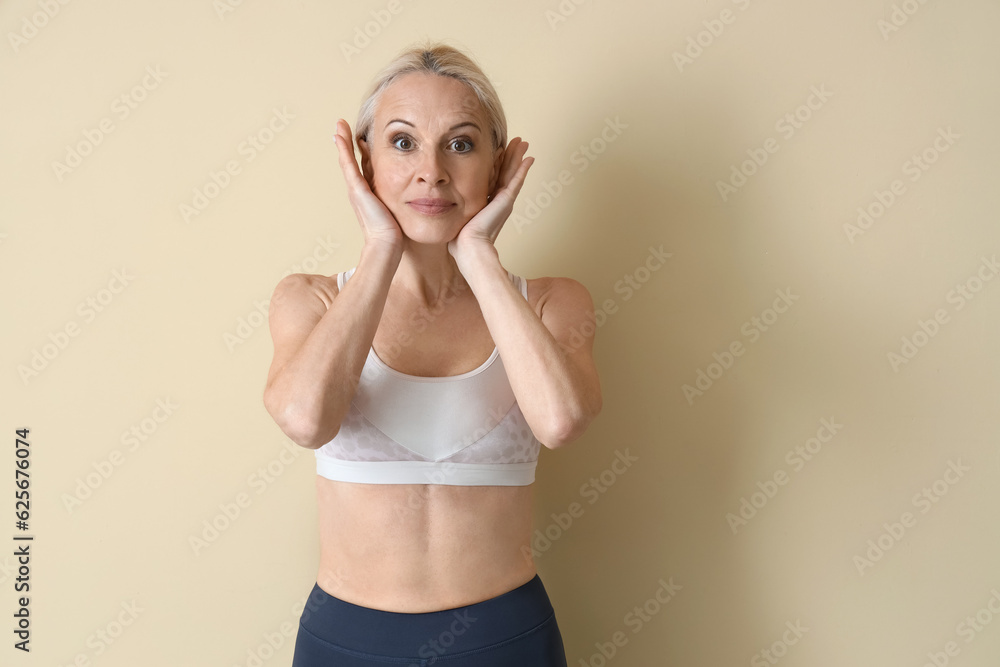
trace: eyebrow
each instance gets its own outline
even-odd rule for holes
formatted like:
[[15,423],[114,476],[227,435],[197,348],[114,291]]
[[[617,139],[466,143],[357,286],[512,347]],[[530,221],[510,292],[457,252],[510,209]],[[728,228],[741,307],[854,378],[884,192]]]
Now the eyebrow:
[[[450,131],[466,126],[470,126],[482,132],[481,128],[475,123],[471,121],[465,121],[452,126],[447,130]],[[387,127],[391,124],[397,122],[405,124],[415,128],[414,124],[402,119],[392,119],[386,123],[385,127]]]

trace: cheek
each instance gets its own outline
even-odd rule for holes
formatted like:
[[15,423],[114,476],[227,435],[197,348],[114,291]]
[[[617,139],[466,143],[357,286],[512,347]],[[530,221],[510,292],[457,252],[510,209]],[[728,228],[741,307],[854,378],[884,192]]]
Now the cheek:
[[490,170],[487,168],[479,168],[467,176],[465,183],[465,191],[472,197],[478,200],[480,199],[484,200],[489,193]]
[[381,168],[375,170],[375,181],[378,191],[382,194],[390,196],[403,190],[408,182],[408,177],[399,166],[393,165],[382,165]]

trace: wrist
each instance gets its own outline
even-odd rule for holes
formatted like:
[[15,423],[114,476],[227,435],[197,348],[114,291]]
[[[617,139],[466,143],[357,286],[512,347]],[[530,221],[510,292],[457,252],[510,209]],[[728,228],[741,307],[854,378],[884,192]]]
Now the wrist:
[[369,239],[362,245],[361,254],[362,257],[372,257],[382,260],[394,262],[398,264],[403,254],[403,248],[401,243],[397,243],[386,241]]
[[495,246],[491,243],[485,241],[477,243],[467,243],[460,247],[456,245],[453,254],[460,271],[467,277],[474,273],[498,268],[502,268],[499,258],[499,254]]

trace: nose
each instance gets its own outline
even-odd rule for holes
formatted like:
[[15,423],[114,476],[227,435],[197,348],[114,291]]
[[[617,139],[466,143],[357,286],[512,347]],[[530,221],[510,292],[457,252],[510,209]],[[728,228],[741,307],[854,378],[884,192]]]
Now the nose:
[[432,185],[438,185],[447,183],[448,177],[444,162],[438,150],[434,149],[421,151],[416,174],[419,181]]

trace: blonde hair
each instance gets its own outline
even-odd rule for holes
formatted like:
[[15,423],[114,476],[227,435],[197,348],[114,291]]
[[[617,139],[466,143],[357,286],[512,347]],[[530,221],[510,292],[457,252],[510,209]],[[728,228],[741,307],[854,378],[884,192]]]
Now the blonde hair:
[[375,109],[382,92],[398,78],[406,74],[417,72],[451,77],[467,85],[476,95],[486,115],[490,128],[494,151],[505,147],[507,142],[506,118],[498,95],[491,82],[474,60],[458,49],[444,43],[428,41],[405,48],[376,76],[365,95],[355,126],[356,136],[367,141],[374,123]]

